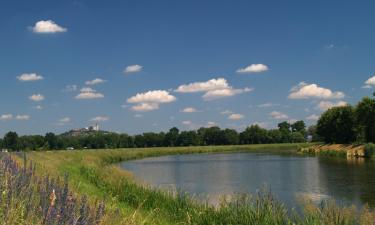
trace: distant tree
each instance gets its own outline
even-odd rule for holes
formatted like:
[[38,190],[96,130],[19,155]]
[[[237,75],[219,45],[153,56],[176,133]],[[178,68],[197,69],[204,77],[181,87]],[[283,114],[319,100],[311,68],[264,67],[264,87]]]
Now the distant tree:
[[360,101],[356,107],[356,115],[358,126],[357,128],[358,132],[363,138],[365,142],[371,142],[375,143],[375,99],[370,99],[372,98],[365,97]]
[[285,121],[278,124],[279,131],[280,130],[282,132],[291,132],[291,126],[289,122]]
[[324,113],[322,115],[318,121],[317,126],[317,134],[327,143],[350,143],[356,140],[355,125],[356,127],[355,120],[356,122],[354,110],[352,106],[343,106],[341,107],[335,107],[328,110]]
[[135,135],[134,137],[134,141],[135,147],[144,147],[146,146],[145,139],[143,136],[144,135]]
[[304,121],[300,120],[301,121],[297,121],[291,125],[291,128],[292,132],[299,132],[303,135],[306,135],[306,126]]
[[268,143],[281,143],[282,141],[282,134],[280,130],[276,129],[273,129],[268,131]]
[[45,137],[45,141],[46,141],[48,145],[48,149],[57,149],[57,138],[55,134],[50,132],[46,134]]
[[312,139],[310,140],[313,142],[317,142],[322,141],[321,137],[317,134],[317,126],[315,125],[311,125],[313,126],[309,126],[307,130],[307,135],[311,136]]
[[306,142],[305,135],[300,132],[292,132],[290,135],[290,142],[293,143],[301,143]]
[[182,131],[179,136],[177,141],[177,145],[182,146],[195,146],[199,145],[199,137],[196,131]]
[[261,126],[255,125],[251,125],[251,126],[246,128],[240,135],[240,142],[243,144],[259,144],[266,143],[267,137],[267,130],[260,127]]
[[179,137],[179,129],[175,127],[174,127],[170,129],[169,132],[166,133],[164,143],[165,146],[176,146],[177,144],[177,140]]
[[19,138],[17,133],[15,132],[9,132],[4,135],[3,143],[4,147],[12,151],[16,151],[19,150]]
[[237,131],[233,129],[226,129],[221,131],[223,137],[222,144],[227,145],[235,145],[239,143],[239,135]]

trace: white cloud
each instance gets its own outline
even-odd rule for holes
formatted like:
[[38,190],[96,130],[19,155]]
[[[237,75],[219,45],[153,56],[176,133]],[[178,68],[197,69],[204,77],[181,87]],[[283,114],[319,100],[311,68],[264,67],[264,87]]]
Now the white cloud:
[[20,81],[26,82],[29,81],[34,81],[43,80],[43,76],[39,75],[35,73],[25,73],[18,76],[17,75],[17,79]]
[[370,85],[363,85],[362,88],[365,89],[371,89],[373,87]]
[[187,126],[191,126],[192,124],[192,122],[190,121],[182,121],[182,124]]
[[99,116],[92,118],[91,121],[96,122],[104,122],[109,120],[110,118],[106,116]]
[[218,124],[216,122],[208,121],[206,125],[204,126],[209,128],[210,127],[218,126]]
[[181,85],[175,90],[176,92],[185,93],[204,92],[216,90],[226,89],[230,88],[230,87],[226,79],[222,78],[217,78],[219,79],[212,79],[205,82],[196,82],[184,85]]
[[34,94],[29,97],[29,99],[33,101],[42,101],[46,98],[42,95],[40,94]]
[[285,114],[277,111],[274,111],[270,113],[270,116],[274,119],[281,120],[290,118]]
[[229,85],[226,79],[222,78],[217,78],[219,79],[212,79],[205,82],[196,82],[179,86],[175,91],[181,93],[186,93],[207,92],[202,96],[204,100],[212,100],[220,98],[233,96],[239,94],[252,91],[254,89],[249,88],[239,89],[235,89]]
[[167,91],[163,90],[156,90],[152,91],[148,91],[143,93],[139,93],[132,97],[127,100],[128,103],[146,103],[144,102],[153,103],[167,103],[172,102],[176,100],[176,98]]
[[131,107],[132,110],[135,111],[139,111],[143,112],[150,111],[154,110],[159,109],[159,103],[138,103],[138,104]]
[[186,113],[191,113],[198,112],[198,110],[192,107],[186,107],[188,108],[184,108],[184,109],[180,111]]
[[342,92],[334,92],[331,90],[326,88],[320,87],[316,84],[308,84],[304,82],[301,82],[301,83],[291,89],[291,92],[289,96],[290,99],[307,99],[311,98],[326,99],[340,99],[345,97],[345,94]]
[[317,108],[321,110],[322,111],[328,110],[329,109],[333,107],[346,106],[348,103],[344,101],[330,102],[332,101],[322,101],[318,103]]
[[254,122],[250,125],[257,125],[262,128],[269,128],[269,125],[271,125],[267,122]]
[[139,65],[135,64],[137,65],[131,65],[126,67],[124,71],[124,73],[136,73],[142,71],[143,67],[144,66]]
[[375,76],[370,77],[365,83],[365,87],[367,88],[370,88],[371,86],[375,86]]
[[155,91],[150,91],[142,93],[139,93],[127,99],[128,104],[129,103],[133,103],[137,104],[133,106],[130,108],[134,111],[150,111],[154,110],[159,109],[159,105],[163,103],[168,103],[172,102],[176,100],[176,98],[167,91],[163,90],[153,90]]
[[230,114],[234,113],[233,112],[229,110],[224,110],[226,111],[219,112],[224,115]]
[[44,108],[40,105],[38,105],[34,107],[34,109],[41,110]]
[[62,118],[58,121],[61,123],[67,123],[71,122],[71,119],[69,117],[66,117]]
[[32,27],[33,32],[38,33],[51,33],[66,32],[67,30],[67,29],[56,24],[54,21],[50,20],[42,20],[35,23],[34,27]]
[[250,92],[254,89],[250,88],[238,89],[227,88],[227,89],[214,90],[206,92],[203,96],[202,96],[204,100],[208,101],[226,97],[230,97],[236,95],[244,93]]
[[30,118],[30,116],[28,115],[17,115],[16,118],[16,120],[29,120]]
[[233,114],[229,115],[228,119],[233,120],[240,120],[244,118],[245,117],[241,114]]
[[311,115],[305,118],[307,119],[305,120],[316,121],[321,117],[317,116],[319,115],[313,114]]
[[62,117],[64,118],[59,119],[57,123],[54,123],[54,125],[59,126],[65,126],[66,124],[71,122],[71,118],[67,117]]
[[2,114],[4,115],[0,115],[0,120],[3,121],[7,121],[13,119],[13,115],[11,114]]
[[141,118],[144,117],[140,114],[135,114],[134,117],[137,118]]
[[265,108],[272,107],[277,105],[279,104],[275,104],[269,102],[262,104],[258,105],[259,108]]
[[66,85],[64,89],[63,88],[62,92],[74,92],[78,90],[78,86],[76,85]]
[[96,78],[92,80],[90,80],[85,82],[86,85],[93,85],[100,84],[105,82],[107,81],[100,78]]
[[236,72],[239,73],[259,73],[264,72],[269,70],[268,66],[263,64],[252,64],[248,66],[247,67],[238,69]]
[[104,98],[104,95],[89,87],[85,87],[81,89],[79,94],[74,98],[78,99],[95,99]]

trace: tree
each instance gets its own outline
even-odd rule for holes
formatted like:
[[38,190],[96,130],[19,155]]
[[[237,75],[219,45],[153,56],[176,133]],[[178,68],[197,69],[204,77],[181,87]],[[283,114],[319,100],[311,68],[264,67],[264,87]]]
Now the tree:
[[306,134],[306,126],[304,121],[300,120],[301,121],[297,121],[291,125],[291,128],[292,132],[299,132],[304,135]]
[[355,115],[354,110],[352,106],[343,106],[341,107],[335,107],[328,110],[324,113],[322,115],[318,121],[317,126],[317,134],[327,143],[350,143],[356,140],[355,123]]
[[245,131],[240,134],[240,142],[243,144],[259,144],[266,143],[267,137],[267,130],[260,127],[261,126],[256,125],[252,125],[249,127],[247,127]]
[[226,129],[221,131],[222,133],[223,138],[222,142],[224,142],[221,144],[228,145],[235,145],[239,143],[239,136],[236,130],[232,129]]
[[169,146],[171,146],[172,147],[177,145],[177,140],[179,137],[179,129],[175,127],[174,127],[169,130],[169,131],[165,136],[164,145]]
[[53,133],[50,132],[46,134],[45,137],[45,141],[46,141],[48,145],[48,149],[57,149],[57,144],[58,144],[56,135]]
[[370,99],[372,98],[364,97],[358,104],[356,108],[356,115],[358,126],[357,128],[360,135],[362,134],[364,140],[363,141],[367,142],[371,142],[375,143],[375,99]]
[[3,143],[4,147],[12,151],[17,151],[19,147],[19,138],[17,133],[15,132],[9,132],[4,136]]
[[289,123],[286,121],[280,123],[279,122],[278,127],[281,132],[289,132],[291,131],[291,127],[290,123]]

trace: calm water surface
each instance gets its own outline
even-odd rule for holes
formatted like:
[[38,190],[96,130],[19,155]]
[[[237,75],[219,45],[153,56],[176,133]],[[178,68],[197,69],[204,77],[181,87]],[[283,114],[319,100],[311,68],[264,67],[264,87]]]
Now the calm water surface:
[[253,194],[263,187],[269,188],[276,197],[291,206],[295,206],[298,196],[304,196],[319,202],[324,199],[333,198],[340,203],[361,205],[366,202],[373,208],[375,204],[375,165],[373,161],[339,159],[332,159],[313,157],[307,157],[252,153],[227,153],[223,154],[200,154],[167,156],[130,161],[121,163],[121,167],[132,172],[138,181],[160,188],[171,190],[181,190],[197,196],[196,198],[208,200],[213,203],[217,203],[219,196],[237,193],[248,193]]

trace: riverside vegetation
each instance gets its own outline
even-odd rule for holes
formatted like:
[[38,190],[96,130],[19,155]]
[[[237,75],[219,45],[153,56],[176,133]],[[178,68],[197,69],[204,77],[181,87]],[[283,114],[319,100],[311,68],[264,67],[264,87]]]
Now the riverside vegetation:
[[[66,183],[55,182],[55,192],[50,188],[38,188],[40,177],[46,177],[48,172],[49,180],[69,173],[69,185],[73,191],[70,196],[75,196],[75,210],[71,210],[69,215],[77,221],[82,217],[82,212],[88,213],[84,221],[76,224],[95,224],[87,221],[98,221],[103,224],[257,224],[261,225],[286,224],[326,225],[375,224],[375,212],[365,206],[361,209],[351,206],[338,206],[329,200],[319,205],[315,205],[307,200],[302,203],[303,213],[297,213],[293,209],[289,209],[276,199],[267,191],[261,192],[254,196],[244,195],[238,195],[229,201],[224,199],[218,208],[207,204],[199,204],[191,197],[183,193],[168,193],[135,183],[130,174],[120,169],[116,164],[122,161],[148,157],[174,154],[205,153],[244,151],[249,152],[261,152],[290,154],[295,153],[297,148],[309,146],[307,144],[275,144],[271,145],[215,146],[199,147],[162,148],[103,150],[29,152],[25,156],[37,165],[36,169],[32,169],[28,176],[35,177],[30,179],[28,187],[34,187],[28,197],[24,196],[25,191],[12,197],[13,205],[4,204],[10,191],[5,184],[1,185],[6,194],[2,195],[0,211],[2,215],[8,213],[20,221],[18,224],[70,224],[63,222],[59,223],[58,219],[64,217],[59,208],[63,200],[61,187],[65,187]],[[7,162],[12,161],[13,167],[17,168],[13,175],[1,169],[1,174],[8,180],[17,181],[17,177],[21,177],[25,170],[14,164],[7,153],[1,162],[1,168],[8,168]],[[56,208],[53,214],[45,213],[55,200]],[[30,202],[32,206],[33,215],[23,213]],[[16,153],[10,153],[21,164],[22,158]],[[52,215],[56,220],[43,220],[47,215]],[[48,203],[43,208],[40,204],[40,198]],[[87,198],[81,197],[87,194]]]

